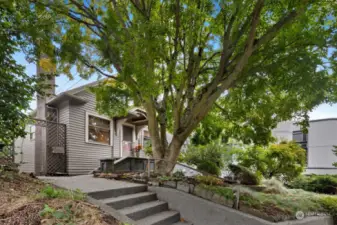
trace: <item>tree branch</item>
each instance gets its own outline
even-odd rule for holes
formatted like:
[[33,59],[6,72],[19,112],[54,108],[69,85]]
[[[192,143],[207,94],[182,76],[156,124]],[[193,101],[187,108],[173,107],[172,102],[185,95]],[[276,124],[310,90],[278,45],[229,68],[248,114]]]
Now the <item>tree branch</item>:
[[281,29],[285,26],[289,24],[300,15],[305,12],[305,10],[308,4],[308,0],[304,0],[301,2],[303,2],[302,6],[298,11],[294,10],[282,18],[273,26],[259,39],[254,43],[254,47],[253,51],[257,50],[260,47],[264,44],[268,42],[274,38]]
[[111,78],[118,81],[119,80],[116,76],[103,72],[101,69],[96,66],[89,63],[88,61],[84,60],[83,59],[83,63],[88,67],[94,69],[99,73],[109,78]]

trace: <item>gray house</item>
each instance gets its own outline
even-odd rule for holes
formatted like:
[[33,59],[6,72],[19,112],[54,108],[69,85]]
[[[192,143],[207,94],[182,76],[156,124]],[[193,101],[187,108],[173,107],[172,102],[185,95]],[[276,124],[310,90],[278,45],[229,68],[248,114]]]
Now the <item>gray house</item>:
[[[28,135],[24,138],[20,138],[15,141],[16,162],[20,163],[20,170],[26,172],[32,172],[38,174],[67,174],[71,175],[86,174],[99,166],[99,160],[103,158],[120,158],[129,156],[134,154],[134,148],[141,148],[149,139],[149,133],[147,129],[147,122],[146,113],[140,109],[136,109],[130,110],[127,116],[111,118],[99,114],[95,109],[95,96],[87,90],[87,86],[97,85],[97,81],[62,93],[49,98],[38,96],[36,114],[34,115],[36,119],[27,128]],[[144,151],[140,149],[139,153],[140,157],[144,157]],[[51,90],[51,94],[54,94],[54,90]]]

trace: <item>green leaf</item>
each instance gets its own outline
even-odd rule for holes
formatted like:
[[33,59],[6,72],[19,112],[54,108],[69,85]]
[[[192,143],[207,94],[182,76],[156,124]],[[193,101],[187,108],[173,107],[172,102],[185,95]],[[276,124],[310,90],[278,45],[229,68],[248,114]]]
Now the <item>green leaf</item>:
[[53,217],[55,217],[57,219],[62,219],[66,217],[64,212],[59,210],[57,211],[56,211],[52,213]]

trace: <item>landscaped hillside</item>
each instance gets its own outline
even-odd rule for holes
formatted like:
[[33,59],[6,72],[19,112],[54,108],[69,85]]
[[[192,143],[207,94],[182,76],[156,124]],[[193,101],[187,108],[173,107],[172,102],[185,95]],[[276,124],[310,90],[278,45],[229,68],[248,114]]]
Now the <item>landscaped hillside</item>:
[[2,172],[0,175],[0,225],[12,225],[17,224],[24,225],[47,224],[86,224],[105,225],[109,224],[116,225],[120,224],[113,218],[103,213],[95,206],[90,204],[85,201],[85,195],[79,191],[71,191],[55,188],[45,184],[37,179],[33,178],[26,174],[19,174],[15,172]]

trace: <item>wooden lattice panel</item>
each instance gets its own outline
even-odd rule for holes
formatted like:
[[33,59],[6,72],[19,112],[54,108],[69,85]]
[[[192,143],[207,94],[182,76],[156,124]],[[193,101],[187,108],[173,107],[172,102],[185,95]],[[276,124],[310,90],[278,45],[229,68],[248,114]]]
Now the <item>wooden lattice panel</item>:
[[[66,144],[66,126],[67,125],[58,123],[48,122],[47,125],[47,149],[46,147],[47,152],[46,156],[47,160],[47,174],[55,174],[59,173],[63,174],[67,173]],[[55,149],[59,149],[64,147],[64,151],[54,151]]]

